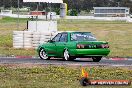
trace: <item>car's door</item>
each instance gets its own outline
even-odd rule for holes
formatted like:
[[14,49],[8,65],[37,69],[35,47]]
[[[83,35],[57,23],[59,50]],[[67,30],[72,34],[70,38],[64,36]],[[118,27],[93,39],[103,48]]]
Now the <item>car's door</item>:
[[57,54],[59,57],[62,56],[63,56],[63,52],[67,45],[68,39],[68,34],[66,33],[62,33],[61,38],[60,36],[59,42],[56,42]]
[[48,43],[46,47],[46,50],[50,56],[57,56],[57,51],[56,53],[57,48],[56,47],[56,43],[59,42],[60,36],[61,38],[61,33],[59,33],[49,42]]

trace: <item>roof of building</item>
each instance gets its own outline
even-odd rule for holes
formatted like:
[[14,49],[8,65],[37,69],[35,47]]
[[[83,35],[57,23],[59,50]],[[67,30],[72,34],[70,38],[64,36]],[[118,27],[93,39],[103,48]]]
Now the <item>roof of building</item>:
[[131,8],[125,7],[92,7],[95,9],[129,9]]

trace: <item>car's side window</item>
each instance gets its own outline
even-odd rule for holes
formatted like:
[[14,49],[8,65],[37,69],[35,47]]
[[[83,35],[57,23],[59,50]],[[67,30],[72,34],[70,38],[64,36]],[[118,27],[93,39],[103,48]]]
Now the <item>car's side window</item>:
[[68,36],[67,33],[63,33],[60,38],[60,41],[58,42],[67,42],[68,37],[67,39]]
[[56,35],[52,40],[56,42],[59,42],[61,35],[60,33]]

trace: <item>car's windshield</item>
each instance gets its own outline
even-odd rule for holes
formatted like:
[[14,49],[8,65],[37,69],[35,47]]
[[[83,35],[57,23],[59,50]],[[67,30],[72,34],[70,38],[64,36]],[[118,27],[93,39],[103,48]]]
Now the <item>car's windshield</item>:
[[96,38],[93,36],[94,35],[89,32],[74,32],[72,33],[71,34],[71,41],[96,41]]

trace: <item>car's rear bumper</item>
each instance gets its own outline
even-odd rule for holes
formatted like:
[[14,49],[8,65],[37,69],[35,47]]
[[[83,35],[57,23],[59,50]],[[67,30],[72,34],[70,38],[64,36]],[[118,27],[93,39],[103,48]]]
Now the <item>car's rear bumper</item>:
[[70,49],[69,51],[71,56],[107,56],[110,52],[110,50],[108,49]]

